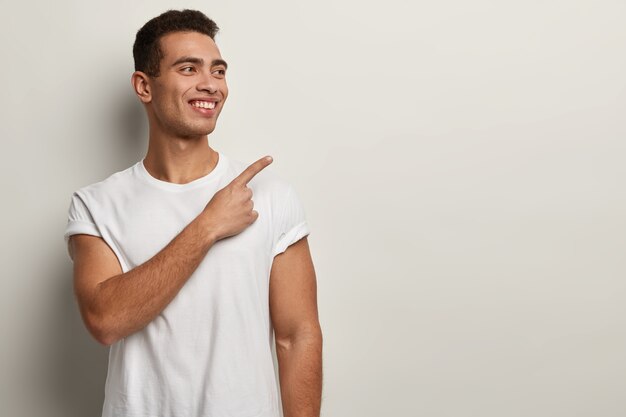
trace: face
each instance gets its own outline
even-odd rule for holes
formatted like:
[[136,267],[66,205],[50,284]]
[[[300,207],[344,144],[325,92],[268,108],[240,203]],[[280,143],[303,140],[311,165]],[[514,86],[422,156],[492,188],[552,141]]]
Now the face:
[[175,32],[166,35],[160,39],[160,45],[163,55],[160,65],[160,75],[156,77],[146,76],[147,80],[145,85],[148,92],[146,99],[142,99],[148,106],[151,130],[155,129],[162,134],[184,138],[190,138],[209,135],[216,128],[216,122],[228,95],[228,90],[225,77],[227,65],[223,60],[215,43],[209,36],[196,32]]

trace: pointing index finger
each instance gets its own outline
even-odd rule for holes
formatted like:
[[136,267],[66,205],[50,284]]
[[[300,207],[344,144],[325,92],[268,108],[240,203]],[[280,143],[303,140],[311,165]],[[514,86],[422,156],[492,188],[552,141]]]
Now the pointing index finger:
[[247,185],[250,180],[263,169],[273,162],[272,156],[267,156],[258,160],[250,165],[236,177],[233,181],[241,184],[242,185]]

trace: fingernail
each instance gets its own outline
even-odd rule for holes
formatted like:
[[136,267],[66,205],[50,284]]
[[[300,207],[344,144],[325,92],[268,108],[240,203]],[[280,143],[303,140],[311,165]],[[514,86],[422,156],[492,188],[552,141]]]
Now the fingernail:
[[269,161],[272,161],[274,159],[270,156],[267,156],[265,159]]

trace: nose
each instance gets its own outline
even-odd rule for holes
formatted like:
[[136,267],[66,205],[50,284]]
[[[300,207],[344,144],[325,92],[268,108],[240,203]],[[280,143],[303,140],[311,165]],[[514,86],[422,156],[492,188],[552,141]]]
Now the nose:
[[212,75],[210,72],[203,72],[203,75],[199,79],[199,81],[196,87],[198,91],[205,91],[209,93],[209,94],[213,94],[217,92],[218,88],[216,79]]

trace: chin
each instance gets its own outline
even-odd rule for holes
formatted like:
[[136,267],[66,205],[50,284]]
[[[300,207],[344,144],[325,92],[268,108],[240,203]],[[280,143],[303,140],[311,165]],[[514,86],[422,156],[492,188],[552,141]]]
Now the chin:
[[202,135],[208,135],[212,133],[215,129],[215,127],[212,127],[212,128],[204,130],[202,133]]
[[211,133],[215,130],[216,126],[216,124],[215,122],[211,122],[213,123],[197,126],[196,130],[199,132],[203,132],[200,134],[207,135]]
[[211,125],[213,126],[198,127],[187,129],[184,131],[180,131],[180,136],[185,137],[191,137],[206,136],[212,133],[215,129],[215,125]]

